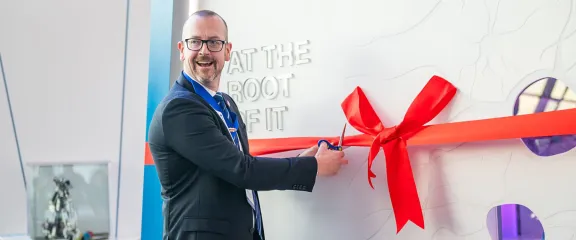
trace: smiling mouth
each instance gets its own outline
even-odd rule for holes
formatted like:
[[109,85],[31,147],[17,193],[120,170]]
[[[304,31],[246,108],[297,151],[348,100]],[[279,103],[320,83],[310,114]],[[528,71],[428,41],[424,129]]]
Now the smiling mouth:
[[209,67],[213,65],[215,63],[211,62],[197,62],[195,63],[201,67]]

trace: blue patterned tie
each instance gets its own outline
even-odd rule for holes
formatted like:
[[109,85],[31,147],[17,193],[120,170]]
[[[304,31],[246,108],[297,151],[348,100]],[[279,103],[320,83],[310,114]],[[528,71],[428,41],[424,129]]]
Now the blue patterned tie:
[[254,210],[256,218],[256,230],[257,230],[261,240],[262,238],[263,240],[262,233],[263,235],[262,228],[262,224],[261,211],[259,203],[259,200],[256,191],[252,191],[254,202]]
[[[259,200],[256,191],[252,191],[254,202],[254,209],[256,221],[256,229],[258,232],[261,239],[262,239],[262,230],[261,211],[259,203]],[[218,92],[214,97],[214,98],[222,110],[222,114],[227,121],[231,123],[233,122],[231,118],[230,112],[227,106],[226,102],[224,98],[220,92]],[[237,132],[230,133],[231,134],[235,144],[239,149],[240,147],[238,141]]]
[[[226,102],[224,98],[220,92],[218,92],[214,97],[214,98],[222,110],[222,114],[226,121],[227,121],[227,125],[228,125],[233,122],[231,118],[231,115],[227,106]],[[232,138],[235,144],[238,148],[240,148],[237,135],[237,132],[230,132]],[[233,126],[228,126],[229,128]]]
[[214,98],[222,110],[222,113],[226,119],[227,120],[231,122],[231,118],[229,110],[228,110],[226,102],[224,98],[220,92],[219,92],[214,95]]

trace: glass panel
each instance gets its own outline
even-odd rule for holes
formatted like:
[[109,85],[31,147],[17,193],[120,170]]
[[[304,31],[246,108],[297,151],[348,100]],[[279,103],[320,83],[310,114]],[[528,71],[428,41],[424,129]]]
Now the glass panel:
[[28,193],[30,218],[29,217],[30,235],[33,239],[78,239],[86,233],[94,236],[90,239],[109,239],[110,226],[108,163],[79,163],[71,164],[29,165],[30,188]]
[[494,207],[489,211],[487,219],[487,226],[492,240],[545,240],[545,235],[543,227],[537,216],[528,208],[519,204],[505,204]]
[[[563,110],[572,108],[576,108],[576,101],[572,100],[575,94],[568,86],[557,79],[553,78],[542,78],[532,83],[521,92],[516,101],[513,113],[515,115],[530,114],[544,112]],[[549,136],[533,138],[523,138],[522,140],[527,147],[535,154],[539,156],[552,156],[566,152],[576,147],[576,135],[565,135],[561,136]],[[558,121],[574,121],[570,119],[561,119]]]

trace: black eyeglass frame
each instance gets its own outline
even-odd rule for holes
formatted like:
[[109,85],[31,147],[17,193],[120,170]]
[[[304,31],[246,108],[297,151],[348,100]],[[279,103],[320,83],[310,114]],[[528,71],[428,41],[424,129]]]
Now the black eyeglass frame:
[[[228,41],[211,39],[207,40],[203,40],[194,38],[187,38],[189,39],[185,39],[184,42],[185,43],[187,48],[192,51],[198,51],[206,44],[207,47],[210,52],[218,52],[222,51],[222,50],[227,42]],[[216,50],[211,49],[209,44],[207,43],[209,42],[217,42],[221,43],[220,49]],[[198,49],[192,49],[190,45],[190,40],[200,41],[201,43]]]

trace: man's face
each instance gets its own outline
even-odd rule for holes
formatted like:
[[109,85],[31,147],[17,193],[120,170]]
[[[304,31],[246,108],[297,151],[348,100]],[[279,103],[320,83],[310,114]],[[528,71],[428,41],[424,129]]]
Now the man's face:
[[200,17],[196,16],[188,21],[183,29],[183,40],[177,44],[180,51],[180,58],[183,63],[184,71],[196,80],[202,83],[208,87],[218,88],[219,81],[225,62],[230,59],[231,44],[226,42],[226,28],[222,20],[218,16]]

